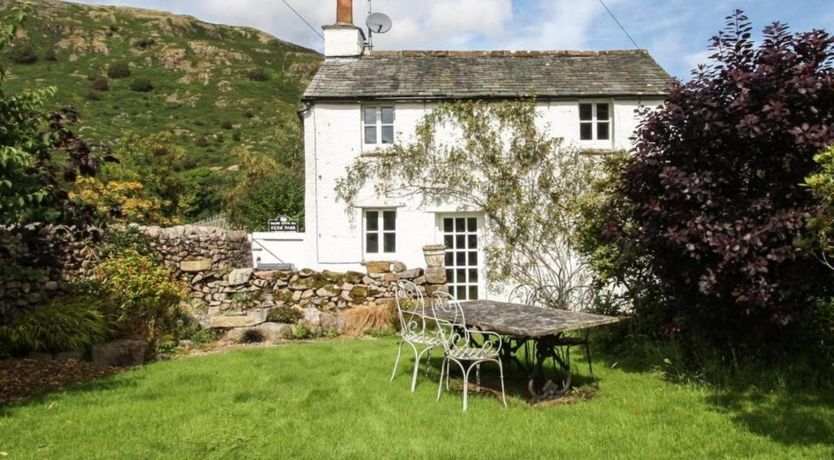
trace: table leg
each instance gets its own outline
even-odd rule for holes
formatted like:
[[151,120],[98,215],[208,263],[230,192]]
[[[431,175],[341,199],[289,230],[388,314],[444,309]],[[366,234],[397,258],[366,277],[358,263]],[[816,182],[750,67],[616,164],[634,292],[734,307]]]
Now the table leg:
[[[535,362],[528,385],[528,390],[532,397],[532,402],[536,402],[559,398],[569,393],[571,384],[571,375],[569,353],[569,347],[561,351],[558,346],[559,336],[551,336],[534,339],[535,357]],[[549,357],[554,363],[555,379],[548,379],[545,370],[545,363]]]

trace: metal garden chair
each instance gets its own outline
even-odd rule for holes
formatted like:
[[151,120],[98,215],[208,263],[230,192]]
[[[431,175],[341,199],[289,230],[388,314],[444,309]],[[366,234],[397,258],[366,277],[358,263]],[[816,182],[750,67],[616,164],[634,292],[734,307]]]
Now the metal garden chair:
[[415,391],[420,362],[423,356],[426,355],[426,371],[428,375],[428,363],[431,356],[431,349],[442,347],[442,342],[436,331],[428,330],[426,322],[427,318],[425,301],[420,288],[412,282],[403,280],[398,282],[395,288],[395,298],[400,329],[400,340],[393,370],[389,381],[393,381],[396,376],[397,369],[403,345],[408,344],[413,351],[415,357],[411,389]]
[[[487,362],[494,362],[499,366],[502,400],[505,407],[507,406],[505,393],[502,362],[500,356],[502,344],[502,339],[499,334],[488,331],[471,330],[467,329],[463,309],[455,297],[445,292],[434,292],[431,306],[445,354],[441,367],[440,381],[438,386],[437,401],[441,396],[444,374],[446,378],[447,391],[449,387],[450,364],[454,362],[461,370],[463,375],[463,410],[467,411],[468,401],[468,385],[470,373],[474,367],[476,374],[476,386],[480,389],[480,364]],[[476,334],[483,337],[483,342],[479,345],[472,340],[471,334]],[[452,318],[449,320],[439,318]]]

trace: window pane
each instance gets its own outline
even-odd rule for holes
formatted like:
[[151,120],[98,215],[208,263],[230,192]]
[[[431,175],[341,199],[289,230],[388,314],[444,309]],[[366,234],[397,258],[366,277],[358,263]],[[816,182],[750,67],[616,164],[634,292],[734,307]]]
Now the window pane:
[[468,258],[469,264],[467,265],[472,266],[477,266],[478,262],[478,253],[474,251],[467,254],[469,254]]
[[379,253],[379,248],[378,233],[366,233],[366,253]]
[[466,281],[466,269],[457,269],[456,272],[456,283],[465,283]]
[[457,266],[465,266],[466,264],[466,253],[464,252],[456,252],[455,255],[455,261]]
[[382,144],[394,144],[394,130],[393,126],[384,126],[381,128],[382,134]]
[[590,123],[580,123],[580,139],[583,140],[592,140],[592,124]]
[[457,299],[465,300],[466,298],[466,287],[464,286],[457,286],[456,289],[456,294]]
[[458,232],[465,232],[465,219],[463,218],[456,218],[455,221],[455,231]]
[[383,243],[384,252],[389,253],[396,252],[396,237],[395,233],[384,233],[383,239]]
[[466,246],[466,236],[462,234],[458,234],[460,235],[456,235],[456,243],[455,248],[458,249],[464,249]]
[[608,120],[609,116],[609,105],[606,103],[600,103],[602,104],[597,104],[597,120]]
[[454,261],[454,257],[452,252],[446,252],[445,257],[444,265],[447,266],[452,266]]
[[378,230],[378,211],[366,211],[366,231],[374,231]]
[[477,235],[468,235],[468,248],[471,249],[477,249],[478,245],[477,244]]
[[444,218],[443,220],[443,224],[444,232],[448,233],[453,232],[453,219],[451,218]]
[[469,300],[473,300],[478,299],[478,287],[476,286],[470,286],[469,289],[469,294],[468,298]]
[[396,230],[396,211],[383,211],[383,230]]
[[365,126],[365,133],[364,140],[365,144],[377,144],[377,131],[375,126]]
[[366,125],[375,125],[377,121],[377,107],[369,107],[364,109],[364,121]]
[[382,107],[381,112],[382,124],[394,124],[394,107]]
[[453,282],[453,280],[454,270],[450,269],[446,269],[446,276],[447,282]]
[[478,270],[476,269],[469,269],[468,272],[469,282],[472,283],[476,283],[478,280]]
[[454,248],[454,239],[453,235],[445,235],[444,238],[444,243],[447,249],[451,249]]
[[467,230],[470,232],[476,232],[477,230],[477,219],[475,218],[468,218],[467,221]]
[[592,104],[588,103],[579,104],[579,116],[580,120],[585,120],[589,121],[592,120]]
[[602,140],[608,140],[609,138],[609,125],[608,121],[603,123],[598,123],[597,126],[597,139]]

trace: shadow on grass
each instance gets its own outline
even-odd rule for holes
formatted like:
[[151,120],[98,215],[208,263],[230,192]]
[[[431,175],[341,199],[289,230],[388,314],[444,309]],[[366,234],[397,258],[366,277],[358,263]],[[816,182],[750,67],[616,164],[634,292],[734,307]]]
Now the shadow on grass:
[[767,437],[777,442],[788,445],[809,445],[820,444],[834,447],[834,396],[807,392],[792,393],[788,390],[782,390],[778,393],[768,394],[754,389],[750,390],[719,390],[705,399],[718,411],[727,415],[736,422],[744,426],[752,433]]
[[126,388],[135,388],[139,386],[138,382],[145,377],[136,372],[132,369],[126,369],[117,373],[81,383],[64,387],[58,389],[52,388],[45,388],[25,399],[4,405],[0,405],[0,416],[7,417],[14,416],[17,410],[25,407],[45,404],[53,401],[57,398],[66,395],[93,393],[105,394],[110,391]]

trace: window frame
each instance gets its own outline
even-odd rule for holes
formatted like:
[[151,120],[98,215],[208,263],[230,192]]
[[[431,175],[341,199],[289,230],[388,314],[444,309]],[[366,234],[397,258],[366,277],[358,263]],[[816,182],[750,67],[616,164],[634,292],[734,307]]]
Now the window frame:
[[[363,104],[360,111],[361,125],[361,139],[363,148],[368,149],[392,146],[396,140],[396,132],[395,128],[396,122],[396,109],[395,104],[378,103],[380,104]],[[369,126],[366,121],[366,111],[370,109],[375,110],[375,121],[374,125],[375,139],[374,143],[367,142],[366,134],[366,130]],[[392,115],[392,119],[390,123],[384,123],[382,114],[384,109],[391,109]],[[383,142],[383,129],[391,127],[391,143]]]
[[[397,218],[398,213],[396,208],[383,207],[379,208],[364,208],[362,211],[362,238],[363,254],[367,257],[377,257],[381,255],[389,255],[396,254],[397,248]],[[370,234],[375,234],[377,241],[377,250],[373,252],[369,251],[368,242]],[[393,213],[393,229],[385,229],[385,213]],[[368,213],[377,213],[375,229],[369,229]],[[393,251],[386,251],[385,238],[386,235],[393,235]]]
[[[613,109],[614,105],[612,101],[608,100],[580,100],[577,106],[577,113],[579,133],[578,138],[581,143],[613,143],[613,128],[614,124],[613,115]],[[583,121],[581,113],[583,105],[591,105],[591,118]],[[582,139],[582,129],[583,125],[591,125],[591,139]],[[607,119],[600,119],[598,116],[598,109],[599,105],[607,105]],[[608,130],[606,139],[599,138],[599,128],[601,124],[606,124]]]

